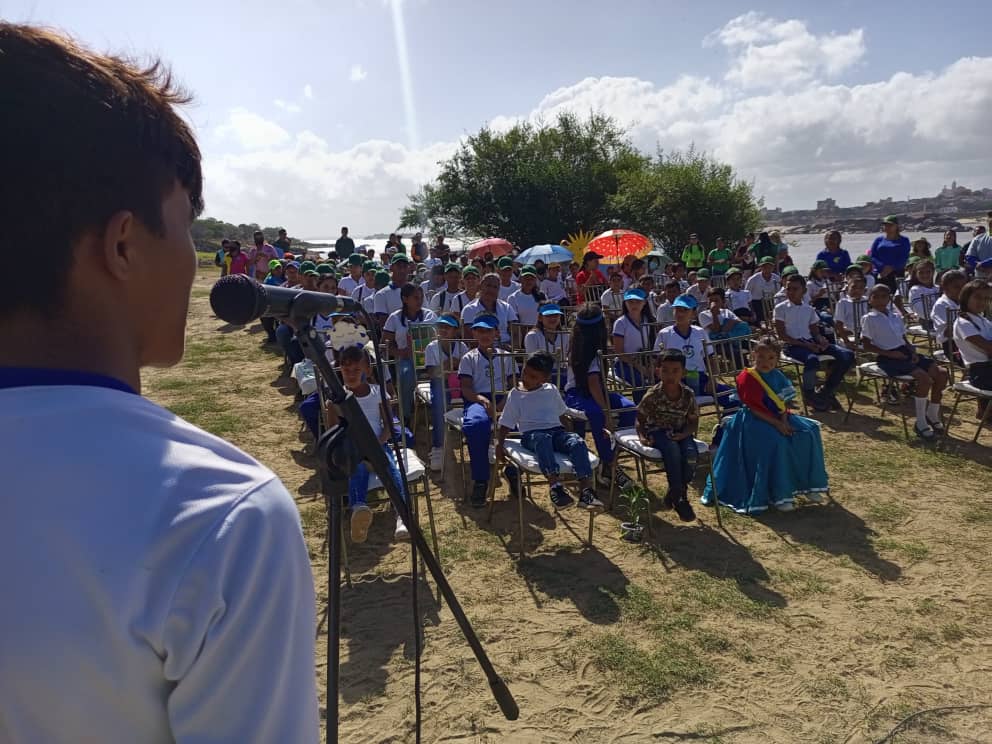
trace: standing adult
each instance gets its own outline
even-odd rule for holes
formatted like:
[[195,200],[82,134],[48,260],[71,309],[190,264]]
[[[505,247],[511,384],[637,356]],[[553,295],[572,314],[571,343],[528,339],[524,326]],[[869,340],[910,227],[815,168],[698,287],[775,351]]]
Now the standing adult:
[[[992,235],[987,231],[982,231],[973,238],[968,247],[965,257],[965,261],[969,268],[974,269],[980,263],[992,259]],[[989,223],[989,229],[992,230],[992,212],[988,212],[987,216]]]
[[[19,177],[1,186],[5,230],[0,249],[8,257],[20,249],[18,236],[30,233],[59,269],[44,282],[9,285],[0,299],[0,462],[4,477],[3,518],[0,522],[0,581],[5,611],[0,614],[0,737],[5,742],[228,742],[317,741],[319,734],[314,670],[315,608],[313,577],[295,502],[273,473],[237,448],[140,396],[142,367],[170,367],[182,359],[189,297],[198,265],[189,228],[203,207],[200,153],[191,130],[172,105],[186,100],[160,64],[138,66],[87,50],[48,29],[0,23],[0,91],[17,117],[0,118],[0,161]],[[71,443],[64,447],[39,448],[38,442]]]
[[689,243],[684,248],[681,255],[681,260],[685,265],[688,271],[695,271],[703,267],[706,262],[706,251],[700,243],[697,233],[692,233],[689,237]]
[[355,251],[355,246],[354,242],[349,236],[349,229],[346,225],[341,228],[341,235],[335,242],[335,255],[339,261],[343,261],[350,257]]
[[445,237],[443,233],[436,236],[434,249],[436,249],[439,257],[446,262],[447,262],[450,255],[450,247],[445,242]]
[[412,258],[416,263],[422,263],[426,261],[428,257],[428,247],[422,238],[422,233],[418,232],[413,235],[411,246]]
[[230,245],[231,241],[225,238],[221,242],[221,246],[215,255],[215,265],[221,268],[221,277],[226,276],[229,272],[230,265],[229,256]]
[[825,262],[828,276],[831,281],[843,281],[846,270],[852,263],[848,252],[841,248],[842,234],[837,230],[829,230],[824,235],[824,241],[825,249],[817,253],[816,260]]
[[776,262],[778,257],[778,246],[772,242],[769,232],[762,231],[758,235],[757,241],[751,245],[750,250],[754,257],[756,265],[760,265],[763,258],[771,258]]
[[731,266],[732,256],[731,252],[726,246],[726,242],[721,236],[715,239],[715,248],[708,253],[707,262],[713,275],[716,276],[725,275]]
[[270,244],[265,241],[264,233],[260,230],[253,232],[253,241],[254,245],[249,253],[249,258],[255,279],[260,282],[267,276],[269,269],[269,262],[277,257],[276,249]]
[[909,239],[902,235],[898,217],[894,215],[889,215],[883,221],[883,228],[884,234],[875,238],[868,252],[879,282],[887,285],[892,293],[896,293],[897,285],[897,279],[903,275],[911,250],[911,245]]
[[277,249],[278,258],[284,258],[286,252],[290,251],[291,247],[291,241],[288,237],[287,232],[285,228],[280,228],[277,234],[277,238],[273,243],[273,247]]
[[583,290],[586,286],[605,286],[607,282],[605,277],[599,267],[599,262],[603,256],[592,251],[587,251],[583,256],[583,260],[575,276],[576,303],[580,305],[584,303]]

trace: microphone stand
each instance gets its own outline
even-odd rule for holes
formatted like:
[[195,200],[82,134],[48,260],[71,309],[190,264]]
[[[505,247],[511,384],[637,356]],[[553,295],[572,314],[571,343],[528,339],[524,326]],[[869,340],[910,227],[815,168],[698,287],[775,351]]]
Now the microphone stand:
[[339,424],[325,432],[318,441],[316,450],[322,489],[327,496],[328,520],[327,692],[326,737],[327,744],[338,744],[338,726],[342,510],[347,495],[350,475],[361,461],[367,461],[385,489],[393,506],[407,527],[410,537],[446,602],[487,679],[494,698],[507,720],[517,720],[519,713],[518,706],[504,680],[498,675],[430,548],[391,474],[385,453],[353,394],[346,390],[326,357],[326,347],[320,333],[312,327],[306,303],[300,303],[301,307],[294,308],[288,320],[297,330],[297,337],[302,349],[330,388],[330,400],[339,410]]

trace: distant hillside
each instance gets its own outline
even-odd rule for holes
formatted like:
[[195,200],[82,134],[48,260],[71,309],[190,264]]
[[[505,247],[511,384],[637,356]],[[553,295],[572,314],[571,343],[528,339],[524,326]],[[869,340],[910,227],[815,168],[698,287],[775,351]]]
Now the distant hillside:
[[[225,238],[238,240],[244,245],[251,245],[254,231],[261,229],[265,235],[266,241],[272,243],[278,236],[279,226],[273,227],[261,227],[255,223],[236,225],[209,217],[195,220],[191,229],[194,242],[198,250],[208,250],[215,251],[220,248],[221,240]],[[289,236],[294,246],[309,247],[309,243],[293,237]]]

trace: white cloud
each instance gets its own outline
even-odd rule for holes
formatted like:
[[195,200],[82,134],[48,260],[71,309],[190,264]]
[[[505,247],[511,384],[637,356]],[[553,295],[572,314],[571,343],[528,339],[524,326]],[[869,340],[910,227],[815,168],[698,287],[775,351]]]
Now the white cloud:
[[313,98],[313,90],[311,84],[307,83],[303,89],[303,94],[305,98],[309,100]]
[[355,83],[363,81],[367,78],[367,71],[359,64],[355,64],[351,66],[349,73],[349,80]]
[[302,110],[299,105],[276,98],[273,102],[273,106],[289,113],[298,113]]
[[216,138],[221,141],[234,141],[242,148],[246,150],[256,150],[281,145],[290,140],[290,135],[286,130],[277,124],[243,108],[235,108],[230,113],[227,121],[215,128],[214,133]]
[[[631,77],[590,77],[550,92],[530,112],[494,117],[488,125],[503,130],[520,120],[549,121],[560,111],[604,111],[629,128],[635,144],[646,152],[697,147],[733,165],[742,177],[753,180],[769,206],[812,207],[816,199],[832,196],[842,204],[856,204],[880,197],[930,194],[954,179],[973,187],[987,186],[992,160],[987,153],[987,123],[992,120],[992,58],[963,58],[941,70],[920,74],[898,73],[885,80],[853,85],[838,84],[833,77],[845,65],[812,53],[814,39],[818,50],[850,46],[846,60],[858,60],[865,54],[861,31],[813,36],[801,21],[778,21],[750,14],[729,22],[707,41],[724,46],[730,54],[727,77],[711,79],[685,75],[666,85]],[[209,213],[235,221],[286,222],[297,235],[334,234],[333,225],[349,222],[357,233],[393,229],[407,196],[436,175],[437,161],[452,154],[458,142],[438,143],[414,150],[395,142],[375,140],[337,151],[312,131],[290,132],[256,114],[238,108],[216,131],[217,150],[227,154],[205,157]],[[786,66],[779,81],[755,92],[758,80],[765,80],[752,50],[782,47],[790,35],[803,39],[808,52],[801,66]],[[231,151],[230,143],[240,145],[242,152]]]
[[722,44],[735,58],[726,76],[727,80],[744,88],[778,87],[807,82],[822,75],[834,77],[858,62],[866,54],[863,29],[856,29],[844,34],[828,34],[817,36],[811,33],[804,22],[797,20],[776,21],[752,11],[731,20],[703,41],[707,45]]

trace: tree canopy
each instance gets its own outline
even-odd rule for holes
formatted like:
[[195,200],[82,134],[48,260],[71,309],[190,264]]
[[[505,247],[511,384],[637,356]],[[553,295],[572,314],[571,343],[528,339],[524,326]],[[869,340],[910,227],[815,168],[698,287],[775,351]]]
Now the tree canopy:
[[[271,242],[277,239],[279,227],[261,227],[255,223],[234,225],[215,218],[207,217],[194,220],[191,230],[194,243],[198,246],[211,248],[215,250],[220,248],[221,240],[225,238],[239,241],[245,244],[251,244],[254,231],[261,229],[265,236],[266,241]],[[291,238],[294,244],[301,245],[307,245],[296,238]]]
[[400,226],[423,228],[436,232],[499,236],[523,246],[556,242],[581,229],[598,231],[619,226],[639,230],[673,251],[694,231],[708,241],[717,236],[736,237],[756,228],[759,223],[759,203],[754,198],[752,185],[739,179],[731,167],[694,150],[648,156],[635,149],[625,130],[610,117],[594,113],[584,120],[571,113],[562,113],[550,124],[521,123],[502,133],[486,127],[468,138],[451,158],[443,162],[437,179],[409,197],[409,204],[402,210]]

